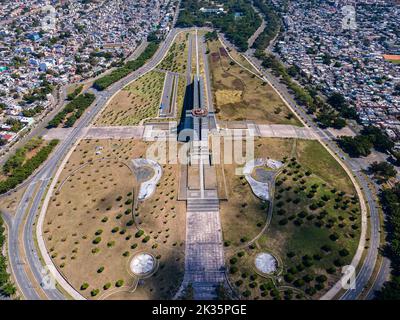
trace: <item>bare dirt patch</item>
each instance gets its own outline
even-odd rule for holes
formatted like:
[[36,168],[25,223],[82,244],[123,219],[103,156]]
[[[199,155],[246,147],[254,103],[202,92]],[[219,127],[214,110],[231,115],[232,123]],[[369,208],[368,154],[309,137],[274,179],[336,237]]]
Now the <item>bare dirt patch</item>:
[[216,101],[218,105],[222,105],[234,103],[238,103],[241,101],[242,97],[242,91],[236,90],[219,90],[215,92]]

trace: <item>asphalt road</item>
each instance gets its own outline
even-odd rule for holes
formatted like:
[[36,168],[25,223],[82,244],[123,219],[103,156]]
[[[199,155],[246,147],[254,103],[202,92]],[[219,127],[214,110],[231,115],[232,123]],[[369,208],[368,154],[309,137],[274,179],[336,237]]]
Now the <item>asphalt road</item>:
[[[34,232],[34,223],[41,201],[47,190],[48,185],[51,178],[55,173],[59,163],[66,155],[70,149],[83,133],[85,128],[91,123],[94,118],[102,109],[111,96],[129,83],[156,66],[162,59],[169,48],[175,35],[181,30],[173,29],[167,37],[151,60],[145,65],[125,78],[111,86],[106,90],[101,92],[93,90],[96,95],[96,99],[94,103],[78,122],[76,127],[71,132],[59,145],[29,184],[23,196],[15,216],[12,220],[7,217],[5,222],[10,226],[9,249],[10,263],[17,283],[24,297],[29,300],[36,300],[40,298],[33,288],[31,282],[23,268],[26,262],[33,273],[37,283],[42,283],[42,265],[37,252],[33,236]],[[27,259],[23,261],[19,246],[18,230],[23,227],[23,222],[26,217],[26,223],[23,232],[23,245]],[[43,288],[44,292],[49,299],[59,300],[64,298],[62,294],[56,289],[51,289]],[[26,216],[25,214],[31,202],[32,204]]]
[[166,73],[161,101],[160,112],[159,116],[162,117],[168,117],[173,115],[174,111],[175,102],[176,96],[175,94],[177,89],[177,77],[174,73],[168,72],[166,72]]
[[358,298],[368,283],[370,279],[377,260],[378,252],[380,244],[380,225],[378,207],[373,193],[367,184],[372,182],[362,172],[362,168],[358,162],[350,158],[338,147],[334,141],[335,138],[329,131],[320,129],[307,113],[303,107],[297,105],[285,86],[279,82],[276,78],[270,75],[260,64],[260,62],[251,56],[247,56],[263,73],[263,74],[285,99],[315,133],[318,134],[323,142],[328,145],[331,150],[335,152],[352,171],[363,190],[369,210],[370,218],[370,225],[369,246],[366,257],[356,275],[356,288],[347,290],[340,299],[345,300],[354,300]]

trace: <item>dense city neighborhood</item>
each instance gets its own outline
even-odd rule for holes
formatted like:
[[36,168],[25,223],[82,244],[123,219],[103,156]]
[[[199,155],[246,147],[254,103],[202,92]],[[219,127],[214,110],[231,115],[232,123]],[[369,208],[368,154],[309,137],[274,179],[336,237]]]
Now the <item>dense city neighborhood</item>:
[[1,5],[0,58],[0,145],[5,145],[16,138],[21,129],[34,123],[34,119],[57,104],[58,88],[94,77],[113,67],[119,66],[152,33],[165,34],[169,31],[175,10],[176,3],[172,0],[159,1],[155,0],[145,1],[118,0],[106,1],[33,1],[10,1]]
[[[343,94],[347,101],[356,108],[362,124],[367,125],[371,124],[382,128],[393,140],[400,141],[400,122],[398,118],[400,114],[400,46],[400,7],[385,1],[357,1],[354,8],[354,25],[346,23],[347,15],[342,10],[342,4],[352,3],[348,1],[318,1],[313,4],[308,1],[290,1],[287,11],[284,15],[284,24],[286,31],[276,45],[276,50],[285,63],[297,66],[311,82],[315,86],[328,96],[334,92]],[[396,145],[400,149],[400,142]]]

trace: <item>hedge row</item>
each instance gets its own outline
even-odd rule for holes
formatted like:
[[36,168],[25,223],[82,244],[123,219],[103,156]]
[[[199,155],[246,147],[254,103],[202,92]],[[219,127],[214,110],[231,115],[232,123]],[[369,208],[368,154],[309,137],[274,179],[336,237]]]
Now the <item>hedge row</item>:
[[0,194],[3,194],[14,188],[28,178],[47,158],[57,144],[58,144],[59,140],[52,140],[48,145],[40,149],[38,153],[30,159],[27,160],[24,164],[14,168],[12,174],[6,179],[0,182]]
[[7,271],[7,265],[6,258],[3,256],[2,251],[3,246],[5,242],[5,237],[4,232],[5,228],[3,226],[3,221],[0,215],[0,292],[4,295],[9,296],[15,293],[16,289],[10,280],[10,276]]
[[109,75],[104,76],[95,81],[93,86],[98,90],[102,91],[114,83],[125,77],[130,73],[135,71],[141,67],[154,55],[157,50],[159,46],[158,42],[153,41],[149,43],[145,50],[143,52],[137,59],[127,62],[124,66],[112,71]]
[[48,123],[47,128],[54,128],[59,126],[66,118],[68,114],[73,113],[68,119],[65,125],[67,127],[72,127],[75,122],[83,113],[93,102],[96,98],[94,94],[88,93],[83,94],[77,97],[65,106],[62,111],[61,111]]

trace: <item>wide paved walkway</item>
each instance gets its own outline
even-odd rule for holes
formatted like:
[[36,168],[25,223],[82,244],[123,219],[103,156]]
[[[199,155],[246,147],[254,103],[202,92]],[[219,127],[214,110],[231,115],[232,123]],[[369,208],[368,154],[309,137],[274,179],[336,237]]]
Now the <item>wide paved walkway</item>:
[[[185,278],[184,283],[193,285],[194,293],[194,299],[199,300],[211,300],[217,298],[216,289],[219,284],[223,283],[225,279],[224,272],[224,257],[221,228],[219,216],[219,208],[218,199],[189,199],[188,204],[186,234]],[[199,203],[204,208],[200,210]]]

